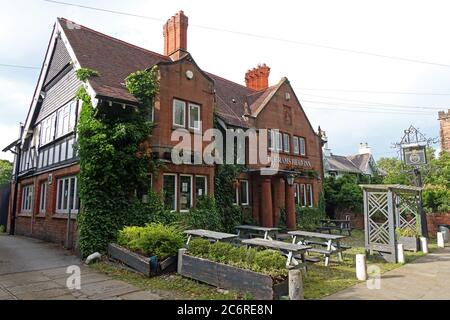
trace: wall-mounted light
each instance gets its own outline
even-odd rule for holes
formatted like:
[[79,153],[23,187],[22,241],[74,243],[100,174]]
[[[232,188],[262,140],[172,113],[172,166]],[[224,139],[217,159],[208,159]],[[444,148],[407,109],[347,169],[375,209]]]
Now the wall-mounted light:
[[294,181],[295,179],[294,175],[290,174],[286,176],[286,180],[289,186],[293,186],[294,185]]

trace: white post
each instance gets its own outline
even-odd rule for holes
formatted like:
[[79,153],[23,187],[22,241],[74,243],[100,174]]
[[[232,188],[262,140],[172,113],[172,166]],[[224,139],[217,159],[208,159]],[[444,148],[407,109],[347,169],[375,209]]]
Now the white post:
[[399,244],[397,245],[398,257],[398,263],[403,264],[405,263],[404,248],[403,244]]
[[182,270],[182,265],[183,255],[186,253],[187,249],[183,248],[181,249],[179,249],[178,254],[178,258],[177,273],[181,274]]
[[303,285],[301,271],[298,269],[294,269],[289,271],[289,299],[292,300],[304,300]]
[[444,234],[442,232],[438,232],[437,235],[437,244],[439,248],[444,248],[445,246],[444,238]]
[[367,279],[367,272],[366,259],[366,255],[364,254],[357,254],[356,257],[356,276],[358,280],[362,281],[366,281]]
[[428,242],[427,238],[423,237],[421,237],[420,240],[421,244],[421,248],[423,252],[423,253],[428,254],[429,252],[428,246]]

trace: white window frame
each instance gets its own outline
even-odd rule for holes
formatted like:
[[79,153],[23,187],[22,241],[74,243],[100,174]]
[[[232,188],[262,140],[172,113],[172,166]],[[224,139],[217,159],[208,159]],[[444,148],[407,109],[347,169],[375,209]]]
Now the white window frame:
[[164,173],[163,176],[163,187],[162,191],[164,192],[164,177],[167,176],[173,176],[175,177],[174,186],[174,210],[171,210],[171,212],[177,212],[178,206],[177,207],[178,201],[178,176],[177,174],[169,173]]
[[[57,194],[56,203],[56,208],[55,212],[58,214],[67,214],[69,213],[70,203],[69,204],[70,198],[70,194],[71,180],[74,179],[74,193],[72,207],[74,208],[70,210],[71,214],[78,214],[79,210],[80,209],[75,209],[77,200],[78,182],[77,176],[68,176],[66,177],[58,178],[56,181]],[[66,191],[67,191],[67,209],[58,208],[59,202],[60,196],[61,198],[61,193],[65,196]],[[67,180],[69,181],[68,185],[68,189],[69,190],[65,190],[65,181]],[[60,187],[60,181],[63,181],[62,185],[63,189],[64,190],[60,190],[59,185]]]
[[[186,126],[186,102],[182,100],[176,99],[174,99],[173,102],[173,108],[172,106],[173,112],[173,120],[172,122],[173,126],[183,128],[187,127]],[[183,124],[177,124],[175,123],[176,117],[175,118],[176,111],[175,113],[176,109],[177,102],[181,102],[183,105]]]
[[190,209],[193,208],[193,192],[194,194],[193,185],[193,175],[185,174],[180,174],[180,178],[179,180],[180,182],[178,187],[179,189],[180,196],[181,198],[182,188],[182,184],[181,186],[182,181],[182,177],[189,177],[190,179],[190,208],[188,209],[181,210],[181,202],[180,205],[180,209],[179,211],[184,213],[185,212],[189,212]]
[[307,184],[306,187],[306,192],[307,196],[309,193],[309,200],[310,204],[309,207],[314,207],[313,198],[313,188],[312,184]]
[[[246,203],[242,202],[241,205],[246,206],[248,206],[250,203],[249,186],[249,181],[247,180],[241,180],[240,182],[239,191],[239,195],[240,197],[240,192],[242,187],[242,183],[246,184],[245,185],[246,199]],[[242,201],[241,198],[240,200]]]
[[306,195],[306,184],[302,184],[304,183],[300,184],[300,189],[299,196],[302,190],[302,186],[303,188],[303,196],[304,197],[300,198],[301,202],[300,205],[301,207],[305,207],[307,206],[306,197],[307,193]]
[[32,213],[33,205],[34,184],[28,184],[30,185],[23,186],[22,189],[21,210],[22,213]]
[[289,153],[290,151],[290,135],[287,133],[283,133],[283,152]]
[[[191,103],[189,103],[188,106],[188,120],[189,128],[194,130],[199,131],[201,130],[201,106],[197,104]],[[195,125],[195,121],[194,123],[194,127],[191,126],[191,108],[197,108],[198,112],[198,116],[197,127]]]
[[42,182],[40,183],[39,208],[39,214],[41,214],[41,215],[46,213],[46,206],[47,188],[47,182]]
[[299,143],[300,155],[302,156],[306,156],[306,142],[305,138],[301,137],[299,137]]
[[197,175],[195,176],[195,180],[198,178],[202,178],[204,181],[205,188],[204,193],[203,195],[198,195],[197,192],[197,186],[196,182],[198,181],[195,181],[195,193],[197,198],[200,197],[209,195],[208,194],[208,181],[207,176],[203,175]]
[[268,129],[267,132],[268,142],[267,140],[268,150],[272,151],[274,149],[274,145],[273,141],[274,141],[273,137],[273,133],[271,129]]
[[300,141],[298,136],[294,136],[293,139],[294,150],[293,151],[295,155],[300,155]]
[[235,187],[235,198],[233,204],[235,205],[239,205],[239,199],[240,197],[239,196],[240,188],[237,184]]

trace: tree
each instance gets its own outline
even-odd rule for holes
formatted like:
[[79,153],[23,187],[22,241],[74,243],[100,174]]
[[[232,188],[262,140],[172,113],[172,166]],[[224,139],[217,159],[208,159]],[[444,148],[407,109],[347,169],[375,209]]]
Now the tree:
[[324,191],[325,195],[327,212],[333,215],[337,212],[345,212],[362,213],[362,204],[363,200],[362,195],[362,191],[359,185],[360,181],[358,177],[354,175],[347,174],[340,177],[326,177],[324,185]]
[[11,180],[13,168],[13,164],[10,162],[6,160],[0,160],[0,185],[3,185],[9,183]]

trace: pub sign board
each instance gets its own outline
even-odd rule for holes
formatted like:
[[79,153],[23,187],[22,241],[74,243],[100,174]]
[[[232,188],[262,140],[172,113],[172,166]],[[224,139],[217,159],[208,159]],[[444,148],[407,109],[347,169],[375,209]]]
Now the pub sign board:
[[403,157],[405,165],[417,166],[418,165],[423,165],[427,164],[426,147],[424,146],[411,146],[413,147],[409,147],[403,148]]

